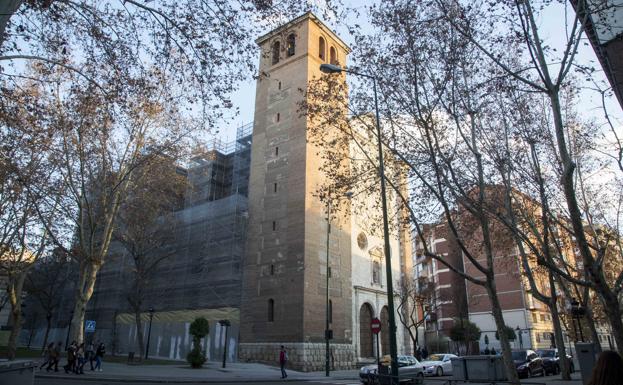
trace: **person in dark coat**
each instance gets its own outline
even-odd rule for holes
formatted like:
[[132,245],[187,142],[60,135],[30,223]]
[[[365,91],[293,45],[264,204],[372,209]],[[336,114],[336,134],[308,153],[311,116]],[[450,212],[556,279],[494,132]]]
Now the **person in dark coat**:
[[285,367],[288,359],[287,352],[284,346],[282,345],[281,344],[281,349],[279,355],[279,359],[281,372],[282,376],[281,378],[287,378],[287,374],[285,370]]

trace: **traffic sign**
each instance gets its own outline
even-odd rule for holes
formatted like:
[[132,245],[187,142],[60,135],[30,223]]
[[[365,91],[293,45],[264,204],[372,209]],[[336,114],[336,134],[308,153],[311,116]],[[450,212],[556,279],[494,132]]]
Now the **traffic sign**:
[[371,329],[372,333],[377,334],[381,331],[381,321],[377,318],[373,318],[371,321]]
[[92,320],[86,320],[85,323],[85,332],[95,332],[96,325],[96,321]]

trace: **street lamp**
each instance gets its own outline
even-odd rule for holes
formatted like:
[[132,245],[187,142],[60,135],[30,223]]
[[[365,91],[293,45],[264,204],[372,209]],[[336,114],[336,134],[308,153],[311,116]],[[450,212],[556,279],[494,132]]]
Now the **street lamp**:
[[394,314],[393,289],[391,261],[390,251],[388,218],[387,210],[386,191],[383,156],[377,92],[376,81],[376,77],[371,75],[360,73],[332,64],[322,64],[319,69],[325,73],[331,74],[344,72],[371,79],[373,83],[373,87],[375,107],[376,127],[378,143],[379,169],[379,174],[381,181],[381,194],[383,221],[384,251],[386,266],[388,305],[389,315],[389,328],[391,365],[392,381],[393,384],[397,383],[397,376],[398,371],[397,358],[396,329],[396,323]]
[[149,320],[148,337],[145,354],[145,359],[147,360],[148,358],[150,341],[152,324],[153,318],[155,311],[156,310],[152,307],[151,306],[148,310],[150,319]]
[[[331,191],[329,188],[327,195],[327,226],[326,249],[326,313],[325,322],[326,320],[325,329],[325,376],[329,377],[330,367],[330,341],[333,337],[333,333],[330,327],[330,313],[333,309],[330,309],[329,294],[330,259],[330,242],[331,222],[330,218],[331,214]],[[352,192],[346,192],[343,197],[352,198]]]
[[[581,322],[581,317],[585,315],[586,311],[586,309],[582,306],[580,306],[580,303],[575,299],[577,298],[572,298],[571,303],[571,311],[572,317],[574,321],[574,332],[575,330],[575,322],[577,319],[578,330],[579,328],[580,341],[584,342],[582,327]],[[576,334],[576,339],[577,337],[577,332]]]
[[222,367],[222,368],[226,368],[226,357],[227,347],[228,331],[228,327],[232,325],[231,324],[229,320],[220,320],[218,321],[221,326],[225,328],[225,339],[223,352]]
[[519,341],[520,349],[523,349],[523,345],[522,332],[521,328],[518,325],[515,330],[516,330],[517,337]]
[[69,339],[71,328],[71,324],[73,319],[74,311],[75,310],[71,310],[69,320],[67,333],[66,338],[65,346],[66,350],[69,344]]

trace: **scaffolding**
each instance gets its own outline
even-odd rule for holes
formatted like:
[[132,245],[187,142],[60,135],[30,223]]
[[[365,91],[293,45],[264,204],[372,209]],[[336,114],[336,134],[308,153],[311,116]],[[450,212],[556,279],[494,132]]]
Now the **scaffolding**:
[[[152,332],[150,355],[156,357],[183,358],[190,347],[187,317],[181,317],[177,323],[171,321],[170,317],[159,322],[158,314],[230,314],[230,318],[237,323],[241,295],[242,261],[245,251],[247,219],[247,202],[251,151],[252,123],[238,128],[235,142],[229,143],[215,141],[206,149],[193,157],[186,172],[189,184],[183,208],[174,213],[174,220],[170,230],[174,235],[170,244],[164,245],[158,252],[172,255],[163,260],[149,279],[145,290],[144,311],[151,307],[155,309],[154,323],[160,323]],[[94,294],[88,306],[86,319],[97,321],[97,338],[107,342],[116,353],[125,353],[136,348],[136,327],[124,321],[131,312],[127,299],[128,284],[132,279],[133,262],[123,247],[113,241],[110,250],[110,257],[99,273]],[[67,316],[60,315],[56,323],[59,328],[64,328]],[[218,322],[211,322],[211,335],[217,335]],[[68,291],[66,303],[72,303],[73,293]],[[233,323],[231,332],[237,330],[238,325]],[[230,334],[237,340],[237,332]],[[68,307],[60,312],[70,312]],[[216,345],[210,348],[214,354]]]

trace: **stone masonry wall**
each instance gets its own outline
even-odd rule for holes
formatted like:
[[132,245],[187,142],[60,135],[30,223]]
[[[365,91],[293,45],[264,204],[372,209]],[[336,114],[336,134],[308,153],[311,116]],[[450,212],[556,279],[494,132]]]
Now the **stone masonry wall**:
[[[241,343],[239,346],[239,362],[257,362],[278,365],[280,346],[284,345],[287,351],[289,360],[287,366],[291,369],[305,372],[314,371],[321,371],[325,369],[325,343]],[[350,344],[330,344],[331,356],[331,370],[336,370],[353,369],[356,365],[355,353],[354,346]]]

